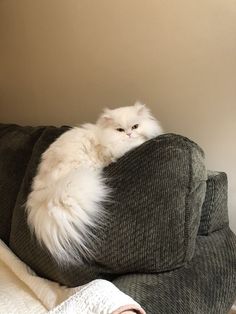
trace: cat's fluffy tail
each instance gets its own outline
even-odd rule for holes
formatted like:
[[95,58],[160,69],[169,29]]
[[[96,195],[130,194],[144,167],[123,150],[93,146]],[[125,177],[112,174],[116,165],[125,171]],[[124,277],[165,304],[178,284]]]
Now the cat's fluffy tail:
[[82,168],[72,171],[65,177],[56,182],[56,184],[42,189],[34,189],[29,195],[26,205],[28,216],[28,223],[31,229],[40,243],[46,247],[54,258],[61,264],[76,262],[83,257],[88,258],[93,254],[91,248],[92,243],[96,242],[96,236],[93,232],[95,228],[101,226],[106,215],[101,204],[108,199],[109,191],[100,172],[97,172]]

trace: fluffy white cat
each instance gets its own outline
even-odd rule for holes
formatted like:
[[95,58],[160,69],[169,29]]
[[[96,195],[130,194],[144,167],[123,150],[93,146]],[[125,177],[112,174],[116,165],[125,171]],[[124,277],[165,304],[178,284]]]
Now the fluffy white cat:
[[39,242],[45,246],[56,260],[61,264],[74,262],[80,260],[81,256],[88,258],[92,253],[88,246],[91,240],[95,239],[96,227],[102,224],[105,211],[101,205],[108,197],[110,191],[106,186],[102,173],[103,168],[116,160],[130,150],[153,138],[162,133],[161,127],[157,120],[153,117],[145,105],[136,102],[134,106],[123,107],[112,110],[106,108],[95,124],[85,124],[80,127],[74,127],[63,134],[42,154],[42,159],[32,185],[32,190],[28,197],[26,205],[29,226]]

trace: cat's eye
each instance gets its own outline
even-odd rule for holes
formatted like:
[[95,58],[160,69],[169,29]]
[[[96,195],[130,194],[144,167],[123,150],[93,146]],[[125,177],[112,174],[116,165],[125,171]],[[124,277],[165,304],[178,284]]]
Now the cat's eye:
[[122,128],[117,128],[116,130],[120,132],[124,132],[125,130]]
[[132,129],[137,129],[139,125],[140,124],[136,124],[132,126]]

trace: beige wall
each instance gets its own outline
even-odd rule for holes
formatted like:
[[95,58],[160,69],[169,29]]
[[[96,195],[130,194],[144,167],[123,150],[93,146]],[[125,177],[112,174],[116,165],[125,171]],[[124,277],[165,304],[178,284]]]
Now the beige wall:
[[230,215],[231,225],[236,232],[236,67],[236,0],[115,0],[39,0],[0,0],[0,121],[32,125],[45,124],[73,124],[88,121],[94,121],[103,106],[117,106],[130,104],[136,99],[144,100],[162,122],[166,130],[183,134],[198,142],[206,151],[208,168],[227,171],[230,182]]

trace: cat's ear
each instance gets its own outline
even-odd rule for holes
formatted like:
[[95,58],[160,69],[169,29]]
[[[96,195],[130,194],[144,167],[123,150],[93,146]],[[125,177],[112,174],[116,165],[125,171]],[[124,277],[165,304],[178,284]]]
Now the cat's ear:
[[144,113],[145,111],[146,113],[148,109],[147,109],[146,105],[138,101],[136,101],[134,105],[134,107],[137,109],[137,113],[140,115]]
[[97,124],[101,125],[102,126],[107,126],[111,124],[113,120],[110,114],[111,110],[107,108],[106,107],[103,111],[103,112],[99,118],[97,122]]

